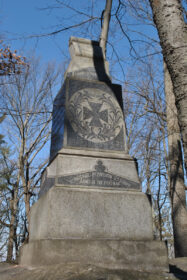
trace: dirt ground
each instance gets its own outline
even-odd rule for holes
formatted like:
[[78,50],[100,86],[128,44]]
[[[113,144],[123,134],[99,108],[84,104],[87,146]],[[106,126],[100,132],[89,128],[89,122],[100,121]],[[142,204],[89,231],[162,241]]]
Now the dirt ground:
[[140,271],[117,270],[113,270],[102,268],[97,267],[90,265],[80,266],[79,264],[75,263],[61,264],[43,267],[32,267],[16,265],[17,264],[0,263],[0,280],[165,280],[163,279],[172,280],[176,279],[183,280],[187,280],[187,258],[181,258],[177,259],[170,260],[170,273],[163,273],[161,272],[156,274]]

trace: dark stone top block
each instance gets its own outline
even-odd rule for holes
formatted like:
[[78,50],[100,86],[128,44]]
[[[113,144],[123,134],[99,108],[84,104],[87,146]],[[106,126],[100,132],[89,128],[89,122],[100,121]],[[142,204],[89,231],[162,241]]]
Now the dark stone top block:
[[50,159],[54,158],[58,151],[64,147],[83,149],[85,148],[93,150],[112,151],[126,151],[125,136],[125,127],[124,118],[122,110],[122,99],[121,86],[109,83],[84,80],[72,78],[66,78],[64,85],[55,99],[53,109],[53,120],[52,129],[51,146]]

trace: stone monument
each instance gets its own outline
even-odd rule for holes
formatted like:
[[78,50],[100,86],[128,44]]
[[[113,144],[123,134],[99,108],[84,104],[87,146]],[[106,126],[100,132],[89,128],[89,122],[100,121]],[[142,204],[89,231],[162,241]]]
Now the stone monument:
[[20,262],[27,265],[43,265],[72,262],[97,265],[102,267],[136,269],[159,271],[168,271],[166,243],[153,240],[151,200],[146,194],[142,193],[135,162],[129,155],[126,146],[126,132],[123,113],[121,86],[112,83],[110,79],[108,62],[104,59],[98,42],[79,38],[71,37],[69,44],[71,56],[71,61],[65,74],[64,84],[54,100],[50,158],[49,164],[43,174],[38,201],[34,204],[31,210],[30,229],[30,236],[29,243],[22,248]]

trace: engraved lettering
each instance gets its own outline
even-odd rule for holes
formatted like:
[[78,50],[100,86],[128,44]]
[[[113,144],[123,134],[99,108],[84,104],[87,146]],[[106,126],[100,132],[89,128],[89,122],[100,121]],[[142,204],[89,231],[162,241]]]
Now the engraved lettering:
[[131,181],[122,177],[106,172],[106,168],[101,160],[98,160],[96,165],[94,166],[95,171],[87,172],[79,174],[71,175],[60,177],[58,178],[58,182],[59,184],[68,185],[75,185],[92,186],[96,186],[101,187],[99,186],[112,187],[124,188],[135,189],[139,189],[139,184]]

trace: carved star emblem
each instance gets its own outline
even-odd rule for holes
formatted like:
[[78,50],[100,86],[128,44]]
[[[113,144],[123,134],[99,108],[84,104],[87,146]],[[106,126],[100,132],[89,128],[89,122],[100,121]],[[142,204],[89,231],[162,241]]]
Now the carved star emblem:
[[106,109],[102,110],[102,105],[104,105],[100,103],[88,102],[88,104],[90,108],[84,106],[83,109],[83,119],[86,120],[90,120],[90,126],[97,127],[102,127],[102,121],[108,123],[108,110]]

